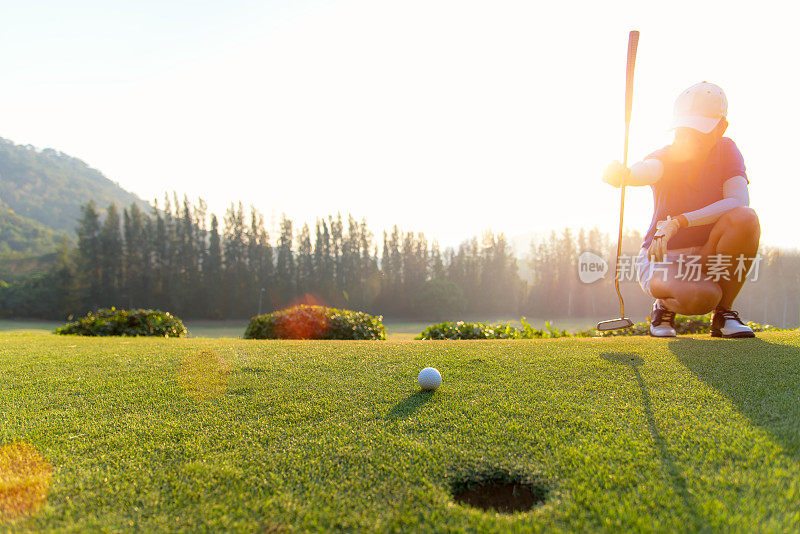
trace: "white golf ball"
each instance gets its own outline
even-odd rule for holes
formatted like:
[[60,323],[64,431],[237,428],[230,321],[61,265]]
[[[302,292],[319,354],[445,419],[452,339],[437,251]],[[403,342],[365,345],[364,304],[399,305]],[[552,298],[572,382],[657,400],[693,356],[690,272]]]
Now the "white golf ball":
[[417,380],[419,385],[423,390],[430,391],[436,390],[442,384],[442,378],[440,373],[437,369],[430,367],[425,367],[419,374]]

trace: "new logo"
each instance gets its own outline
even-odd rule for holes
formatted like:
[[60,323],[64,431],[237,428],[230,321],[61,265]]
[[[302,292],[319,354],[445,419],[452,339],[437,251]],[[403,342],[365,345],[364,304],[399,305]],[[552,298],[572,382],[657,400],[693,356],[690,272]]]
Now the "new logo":
[[578,274],[580,281],[586,284],[590,284],[603,278],[608,271],[608,264],[603,258],[589,251],[585,251],[580,254],[577,261],[578,269]]

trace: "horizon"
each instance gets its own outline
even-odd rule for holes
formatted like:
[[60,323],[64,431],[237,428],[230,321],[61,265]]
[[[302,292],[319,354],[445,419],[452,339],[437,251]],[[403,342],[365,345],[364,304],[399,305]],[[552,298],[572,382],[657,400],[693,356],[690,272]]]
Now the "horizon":
[[[783,105],[780,96],[764,99],[764,78],[785,95],[800,87],[800,75],[784,66],[794,42],[787,17],[759,25],[759,15],[742,6],[718,3],[694,8],[692,20],[684,20],[681,2],[665,13],[631,3],[602,6],[578,2],[545,8],[510,1],[484,9],[477,3],[386,3],[310,1],[253,6],[240,2],[221,7],[180,2],[145,4],[138,12],[120,4],[100,9],[88,2],[66,7],[47,1],[45,11],[29,5],[9,7],[0,41],[15,52],[1,75],[8,96],[0,104],[5,123],[2,136],[17,144],[50,148],[80,159],[147,202],[171,192],[203,199],[219,217],[231,202],[250,202],[269,220],[284,213],[299,225],[338,212],[366,220],[376,237],[395,224],[405,231],[421,232],[444,249],[489,230],[511,239],[524,234],[596,227],[612,236],[616,235],[619,191],[599,181],[604,165],[621,157],[623,131],[624,57],[628,30],[641,30],[633,99],[630,162],[669,142],[667,128],[674,98],[680,90],[705,78],[721,85],[729,97],[731,126],[727,134],[740,146],[749,172],[751,204],[762,219],[763,245],[796,249],[797,240],[784,220],[800,190],[798,183],[788,181],[790,129],[799,111]],[[645,233],[653,204],[649,188],[629,189],[625,228]]]

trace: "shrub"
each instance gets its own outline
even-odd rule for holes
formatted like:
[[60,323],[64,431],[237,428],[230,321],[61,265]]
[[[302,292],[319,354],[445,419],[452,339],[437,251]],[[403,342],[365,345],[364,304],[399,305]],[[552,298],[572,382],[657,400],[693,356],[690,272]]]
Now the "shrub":
[[[565,330],[557,328],[547,321],[543,329],[537,329],[532,327],[525,317],[521,317],[522,328],[517,328],[508,324],[503,323],[492,325],[477,322],[471,323],[461,321],[457,322],[445,322],[429,326],[414,339],[421,340],[493,339],[533,339],[567,337],[604,337],[649,335],[649,321],[643,321],[635,324],[629,329],[616,330],[601,332],[594,328],[570,333]],[[711,319],[711,313],[703,316],[690,316],[676,315],[675,323],[677,335],[710,333]],[[746,323],[756,332],[781,330],[771,324],[763,325],[750,321]]]
[[381,316],[374,316],[361,312],[337,309],[320,306],[300,305],[280,311],[253,317],[244,332],[244,339],[317,339],[340,340],[386,340],[386,335]]
[[449,340],[496,339],[509,338],[509,334],[516,329],[507,324],[490,325],[477,322],[471,323],[460,321],[458,322],[443,322],[429,326],[418,335],[415,339],[429,340]]
[[189,333],[180,319],[167,312],[140,309],[132,310],[111,309],[102,309],[95,313],[91,312],[84,317],[56,329],[54,333],[64,335],[105,336],[146,336],[169,337],[184,337]]
[[570,335],[565,330],[557,329],[547,321],[544,329],[537,329],[532,327],[523,316],[521,329],[506,323],[491,324],[476,322],[444,322],[429,326],[414,339],[423,340],[449,340],[482,339],[532,339],[565,337]]

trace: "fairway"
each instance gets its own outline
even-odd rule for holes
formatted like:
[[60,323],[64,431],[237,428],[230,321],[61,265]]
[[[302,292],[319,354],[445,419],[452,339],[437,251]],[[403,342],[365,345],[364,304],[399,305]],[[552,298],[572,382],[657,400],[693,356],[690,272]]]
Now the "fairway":
[[[42,507],[0,525],[0,530],[263,531],[642,531],[796,531],[800,525],[800,337],[797,332],[761,333],[756,340],[712,340],[705,335],[667,340],[644,338],[439,342],[331,342],[210,339],[86,338],[0,331],[0,447],[22,442],[51,465],[52,472],[35,480],[47,490]],[[545,503],[528,512],[512,514],[487,512],[454,503],[451,492],[454,481],[497,470],[541,480],[548,490]],[[445,381],[436,393],[421,393],[415,383],[416,372],[429,365],[439,368]],[[0,515],[13,492],[34,482],[0,473]]]

